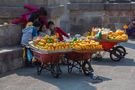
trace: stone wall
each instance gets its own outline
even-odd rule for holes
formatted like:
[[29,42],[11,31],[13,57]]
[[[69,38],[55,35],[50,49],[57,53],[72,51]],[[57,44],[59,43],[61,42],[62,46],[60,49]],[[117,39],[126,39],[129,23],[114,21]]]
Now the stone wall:
[[41,6],[47,7],[47,0],[0,0],[0,2],[3,2],[1,3],[0,4],[0,23],[7,22],[9,22],[11,19],[16,18],[20,16],[25,12],[27,11],[27,10],[23,8],[23,5],[27,3],[38,7]]
[[[98,27],[106,27],[110,28],[114,30],[120,28],[125,24],[128,23],[134,18],[135,14],[134,11],[135,13],[134,7],[135,9],[135,4],[127,3],[120,3],[116,4],[110,3],[83,3],[79,2],[84,0],[82,0],[75,0],[77,1],[67,5],[70,11],[70,19],[71,32],[76,33],[83,33],[89,30],[89,28],[91,28],[95,26]],[[74,0],[70,0],[72,1]]]
[[64,9],[62,5],[61,7],[61,4],[62,0],[0,0],[0,2],[3,2],[1,3],[0,4],[0,14],[1,12],[0,17],[0,24],[3,24],[5,22],[10,22],[11,19],[12,21],[12,19],[20,17],[24,12],[27,12],[27,9],[24,9],[23,6],[24,4],[28,4],[39,7],[43,6],[44,7],[47,9],[49,15],[48,15],[50,19],[54,19],[52,20],[56,19],[55,21],[57,22],[57,18],[58,20],[60,16],[64,13]]

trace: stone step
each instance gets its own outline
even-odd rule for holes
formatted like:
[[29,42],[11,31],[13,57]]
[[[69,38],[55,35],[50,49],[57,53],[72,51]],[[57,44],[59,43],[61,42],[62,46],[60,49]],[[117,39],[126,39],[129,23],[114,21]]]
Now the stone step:
[[15,69],[20,68],[23,66],[24,66],[24,62],[22,56],[23,56],[22,52],[23,54],[22,49],[21,47],[7,47],[5,48],[0,48],[0,74],[5,72],[10,71]]
[[11,46],[13,46],[20,45],[21,36],[22,30],[21,32],[21,27],[18,25],[8,25],[6,26],[0,26],[0,47]]

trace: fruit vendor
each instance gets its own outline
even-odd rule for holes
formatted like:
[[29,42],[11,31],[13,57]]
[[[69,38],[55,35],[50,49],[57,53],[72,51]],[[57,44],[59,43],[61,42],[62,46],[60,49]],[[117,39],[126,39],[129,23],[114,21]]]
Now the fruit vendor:
[[19,18],[15,19],[10,22],[13,24],[22,24],[23,26],[24,28],[29,20],[30,23],[31,22],[39,21],[41,24],[46,25],[47,25],[47,11],[43,8],[45,7],[40,7],[39,9],[36,7],[26,4],[25,3],[24,8],[25,8],[29,10],[29,12],[25,13]]
[[132,20],[127,27],[125,24],[124,29],[126,29],[126,32],[129,36],[134,35],[135,35],[135,20]]
[[70,37],[59,27],[55,27],[55,25],[53,21],[49,21],[48,24],[49,30],[51,31],[51,35],[56,35],[57,34],[59,38],[57,38],[61,41],[63,41],[64,40],[63,35],[68,38]]

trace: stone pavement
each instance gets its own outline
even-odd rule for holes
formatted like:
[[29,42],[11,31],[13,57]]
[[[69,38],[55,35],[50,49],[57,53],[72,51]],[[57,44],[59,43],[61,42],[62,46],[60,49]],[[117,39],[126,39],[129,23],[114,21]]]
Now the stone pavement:
[[126,57],[119,62],[114,62],[110,60],[98,61],[93,61],[93,65],[95,72],[95,74],[101,76],[101,77],[104,81],[100,83],[96,84],[92,84],[89,77],[85,77],[82,73],[76,72],[71,73],[73,74],[68,74],[66,70],[66,67],[62,67],[63,71],[64,71],[62,75],[59,79],[52,78],[52,77],[49,72],[45,72],[45,70],[39,77],[36,73],[36,69],[34,68],[24,68],[11,72],[1,75],[0,76],[0,90],[135,90],[135,43],[134,41],[130,41],[127,43],[122,43],[122,45],[126,46],[126,47],[128,54]]

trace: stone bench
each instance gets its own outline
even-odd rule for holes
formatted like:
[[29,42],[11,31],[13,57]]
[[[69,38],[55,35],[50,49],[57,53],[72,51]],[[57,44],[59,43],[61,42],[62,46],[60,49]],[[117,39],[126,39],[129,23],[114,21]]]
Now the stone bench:
[[24,62],[22,56],[23,55],[22,52],[22,48],[20,47],[7,47],[5,48],[0,48],[0,74],[5,72],[13,70],[21,67],[24,66]]

